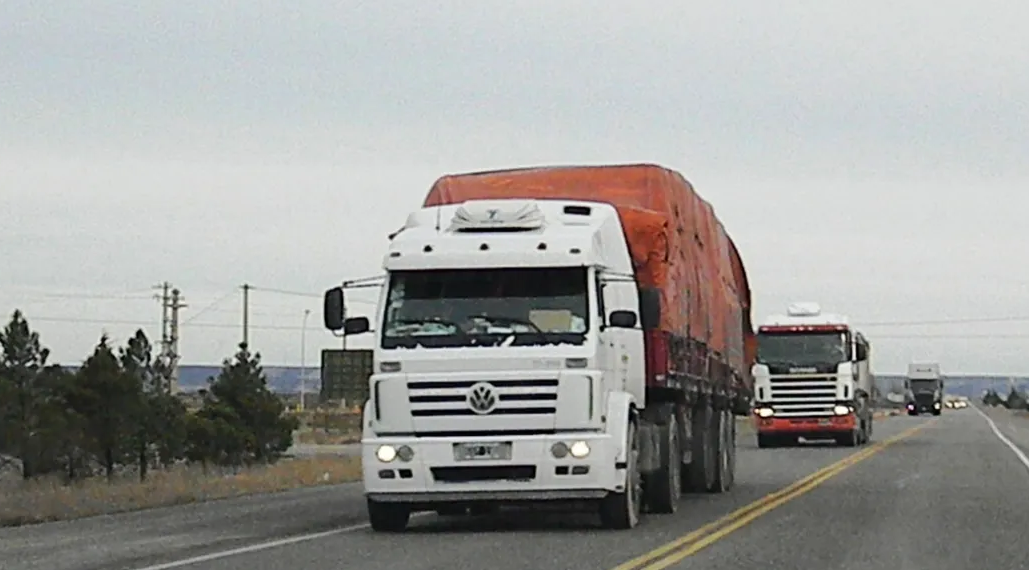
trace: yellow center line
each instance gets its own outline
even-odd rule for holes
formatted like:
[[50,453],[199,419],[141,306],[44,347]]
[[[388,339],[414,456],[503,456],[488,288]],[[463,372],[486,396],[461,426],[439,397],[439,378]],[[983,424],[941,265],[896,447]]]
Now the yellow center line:
[[805,477],[777,491],[734,511],[679,538],[615,567],[611,570],[660,570],[693,554],[766,513],[808,492],[839,473],[881,451],[890,445],[913,435],[937,420],[933,419],[929,421],[848,456]]

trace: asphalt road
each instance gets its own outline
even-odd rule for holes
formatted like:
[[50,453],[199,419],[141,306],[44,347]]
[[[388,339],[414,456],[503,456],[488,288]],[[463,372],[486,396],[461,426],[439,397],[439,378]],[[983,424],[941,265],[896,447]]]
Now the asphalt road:
[[[598,530],[593,516],[561,517],[539,512],[517,512],[493,518],[451,519],[428,515],[414,519],[407,535],[372,534],[363,523],[363,503],[357,486],[343,486],[70,522],[0,530],[0,566],[6,570],[39,569],[234,570],[325,569],[414,570],[469,568],[513,569],[530,568],[592,569],[735,568],[759,565],[768,568],[965,570],[969,568],[1016,568],[1025,565],[1029,549],[1023,537],[1029,528],[1029,509],[1024,508],[1029,472],[1013,448],[1029,453],[1029,418],[1014,418],[1005,410],[990,410],[1001,439],[977,409],[946,411],[941,418],[903,416],[878,421],[873,445],[856,449],[814,446],[775,450],[756,450],[752,434],[741,434],[738,485],[729,495],[686,496],[677,515],[647,515],[638,530],[623,532]],[[914,428],[918,430],[904,439],[893,438]]]

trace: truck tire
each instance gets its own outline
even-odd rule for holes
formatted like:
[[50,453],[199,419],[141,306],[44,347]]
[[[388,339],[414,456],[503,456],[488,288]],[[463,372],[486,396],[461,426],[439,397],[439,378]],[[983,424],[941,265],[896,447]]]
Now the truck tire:
[[620,530],[631,529],[638,525],[641,514],[641,506],[643,498],[642,487],[642,480],[639,468],[640,443],[636,423],[630,423],[628,427],[628,436],[629,452],[627,453],[625,490],[621,492],[611,492],[600,502],[599,511],[602,526],[609,529],[616,529]]
[[710,493],[723,493],[729,491],[734,485],[736,454],[735,421],[729,410],[721,410],[714,413],[714,425],[712,430],[716,434],[716,455],[714,481],[706,490]]
[[647,474],[644,488],[648,507],[651,512],[666,514],[675,514],[681,498],[682,451],[680,445],[679,426],[676,415],[673,410],[665,424],[657,426],[661,433],[661,439],[658,451],[661,459],[661,466],[657,471]]
[[854,447],[858,445],[859,435],[857,431],[852,431],[846,434],[838,436],[835,438],[838,445],[848,447]]
[[942,413],[942,408],[940,409],[934,409],[933,412],[932,412],[934,416],[940,416]]
[[715,475],[717,433],[713,431],[715,426],[714,411],[709,402],[695,410],[692,419],[692,460],[688,467],[682,471],[683,491],[688,492],[705,492],[714,485]]
[[469,514],[474,517],[492,516],[498,514],[500,511],[500,505],[496,504],[475,504],[469,507]]
[[367,505],[371,527],[374,531],[381,532],[401,532],[405,530],[409,522],[411,510],[407,505],[390,503],[380,503],[368,498]]
[[463,506],[445,505],[447,506],[442,506],[435,509],[436,513],[440,516],[450,517],[461,516],[468,514],[467,508]]
[[758,447],[763,449],[770,448],[774,448],[779,446],[780,440],[773,435],[761,434],[757,434],[757,443]]

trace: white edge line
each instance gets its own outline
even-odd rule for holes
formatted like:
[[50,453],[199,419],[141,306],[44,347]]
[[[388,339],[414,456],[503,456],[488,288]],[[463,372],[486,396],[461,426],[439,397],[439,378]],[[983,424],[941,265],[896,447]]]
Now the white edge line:
[[986,420],[996,437],[1010,449],[1027,470],[1029,470],[1029,458],[1021,449],[1002,433],[993,420],[977,406],[973,404],[974,409]]
[[[370,523],[361,523],[331,530],[294,536],[211,553],[149,566],[135,568],[134,570],[168,570],[224,558],[261,551],[352,532],[370,527]],[[428,512],[412,514],[412,517],[424,516],[434,513]]]

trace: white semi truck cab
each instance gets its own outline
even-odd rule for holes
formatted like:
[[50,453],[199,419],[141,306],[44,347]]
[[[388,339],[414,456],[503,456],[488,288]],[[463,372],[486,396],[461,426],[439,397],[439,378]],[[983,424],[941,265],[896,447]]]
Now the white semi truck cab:
[[[436,510],[442,513],[493,507],[500,502],[597,499],[617,506],[626,503],[630,413],[645,406],[644,330],[661,309],[655,292],[637,289],[631,258],[617,211],[609,204],[560,200],[508,200],[472,200],[461,204],[423,208],[411,214],[402,229],[392,235],[383,262],[385,276],[330,289],[325,296],[325,327],[346,335],[374,334],[374,372],[370,379],[370,398],[364,407],[362,440],[363,480],[372,527],[378,530],[403,530],[413,510]],[[345,288],[368,285],[380,288],[378,307],[373,316],[344,318]]]
[[823,313],[817,303],[791,303],[785,315],[771,315],[757,331],[758,346],[757,361],[752,370],[755,381],[755,410],[759,447],[770,447],[795,443],[800,439],[834,439],[842,444],[852,446],[867,442],[871,436],[873,419],[872,396],[874,380],[870,367],[870,345],[863,335],[850,326],[845,316]]

